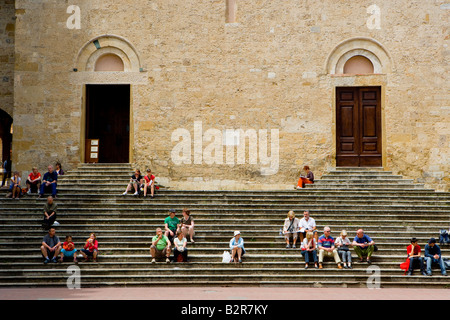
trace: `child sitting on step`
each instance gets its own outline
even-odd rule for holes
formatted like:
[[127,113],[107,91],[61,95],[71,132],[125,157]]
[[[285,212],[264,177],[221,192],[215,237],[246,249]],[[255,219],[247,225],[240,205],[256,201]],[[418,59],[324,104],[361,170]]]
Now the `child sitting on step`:
[[61,253],[60,262],[63,262],[64,258],[64,257],[73,258],[74,263],[78,263],[77,258],[77,251],[75,248],[75,246],[72,240],[72,236],[68,235],[67,237],[66,235],[65,241],[63,244],[63,249],[61,249]]

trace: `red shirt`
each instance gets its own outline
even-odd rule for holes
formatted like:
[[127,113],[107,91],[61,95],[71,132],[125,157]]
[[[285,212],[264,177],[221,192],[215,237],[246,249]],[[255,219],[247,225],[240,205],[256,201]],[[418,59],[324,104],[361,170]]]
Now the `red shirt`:
[[414,246],[414,251],[412,255],[411,253],[412,249],[412,245],[409,245],[407,248],[407,252],[408,256],[413,255],[417,255],[421,253],[421,247],[418,245]]
[[98,250],[98,241],[96,240],[93,241],[93,244],[90,243],[88,238],[85,247],[84,245],[84,249],[88,249],[91,252],[95,251],[93,250]]
[[147,174],[146,176],[145,174],[144,178],[147,183],[151,182],[149,181],[154,181],[155,177],[154,175],[151,175],[150,179]]
[[33,172],[31,172],[28,177],[30,177],[28,178],[32,181],[41,177],[41,174],[38,172],[35,176]]

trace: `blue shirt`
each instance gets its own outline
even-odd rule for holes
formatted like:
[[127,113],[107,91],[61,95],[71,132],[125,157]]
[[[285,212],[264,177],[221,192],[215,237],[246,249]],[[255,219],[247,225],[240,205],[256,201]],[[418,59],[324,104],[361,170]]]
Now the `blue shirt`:
[[232,248],[237,245],[240,248],[244,249],[244,242],[243,238],[240,237],[238,241],[236,243],[236,239],[237,238],[233,237],[230,242],[230,249],[234,249]]
[[429,244],[426,244],[425,247],[425,257],[429,257],[433,259],[434,261],[434,257],[433,256],[437,254],[438,256],[439,254],[439,260],[441,257],[441,251],[439,246],[435,244],[432,248]]
[[361,244],[367,244],[373,241],[372,240],[369,236],[368,237],[365,233],[362,238],[360,238],[357,236],[355,236],[354,241]]
[[54,170],[52,173],[48,172],[44,174],[43,180],[51,182],[56,181],[57,181],[58,177],[58,175]]

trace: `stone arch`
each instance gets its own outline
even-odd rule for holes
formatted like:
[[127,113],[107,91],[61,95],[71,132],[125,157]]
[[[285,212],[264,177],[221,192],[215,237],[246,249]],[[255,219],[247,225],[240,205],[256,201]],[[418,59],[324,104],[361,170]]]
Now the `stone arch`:
[[90,40],[82,46],[77,55],[74,68],[77,71],[94,71],[96,62],[99,58],[105,55],[110,54],[118,56],[123,62],[125,72],[138,72],[142,70],[140,58],[137,51],[131,43],[125,39],[121,37],[113,35],[102,35]]
[[372,63],[375,74],[383,74],[392,72],[394,68],[391,57],[385,48],[378,42],[372,39],[359,37],[346,40],[337,45],[328,56],[326,64],[326,74],[344,74],[344,64],[350,59],[356,56],[361,56],[367,58]]

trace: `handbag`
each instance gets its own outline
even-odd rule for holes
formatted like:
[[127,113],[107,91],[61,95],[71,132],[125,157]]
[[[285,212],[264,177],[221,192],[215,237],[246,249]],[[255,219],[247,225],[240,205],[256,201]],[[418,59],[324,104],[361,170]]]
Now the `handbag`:
[[295,220],[295,218],[293,218],[291,222],[289,227],[288,227],[287,231],[291,233],[294,231],[293,228],[293,224]]

